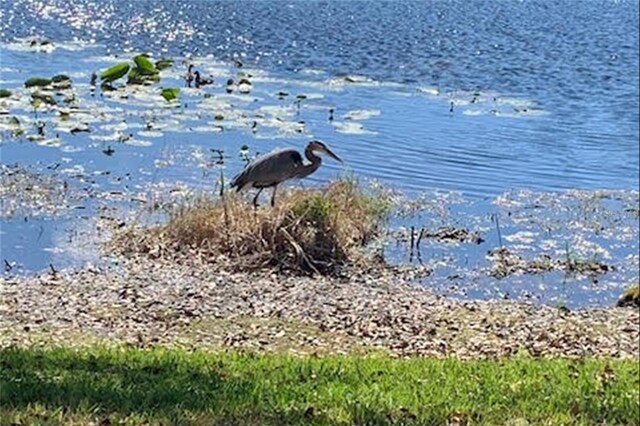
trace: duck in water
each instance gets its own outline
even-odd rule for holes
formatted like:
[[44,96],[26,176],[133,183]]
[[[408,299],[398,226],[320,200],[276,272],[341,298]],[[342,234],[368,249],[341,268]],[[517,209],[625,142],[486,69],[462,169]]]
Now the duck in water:
[[194,76],[195,74],[195,87],[198,88],[206,85],[213,84],[213,78],[209,77],[201,77],[199,71],[195,71]]
[[185,79],[187,87],[191,87],[191,83],[193,82],[194,78],[193,69],[194,65],[192,64],[190,64],[188,68],[188,71]]

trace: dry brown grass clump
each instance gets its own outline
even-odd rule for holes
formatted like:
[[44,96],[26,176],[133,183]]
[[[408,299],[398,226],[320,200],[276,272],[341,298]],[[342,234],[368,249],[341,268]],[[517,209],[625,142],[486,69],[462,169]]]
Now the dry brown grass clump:
[[223,199],[203,198],[194,203],[177,208],[171,214],[166,224],[150,228],[130,228],[119,233],[114,240],[115,247],[121,254],[146,253],[158,257],[178,257],[183,254],[203,256],[212,261],[230,261],[236,268],[247,269],[274,267],[283,271],[305,272],[328,274],[335,273],[343,266],[356,260],[359,250],[378,234],[390,208],[390,202],[383,197],[368,194],[352,180],[338,180],[321,189],[297,189],[279,192],[275,208],[264,206],[254,210],[250,202],[233,194],[227,194]]

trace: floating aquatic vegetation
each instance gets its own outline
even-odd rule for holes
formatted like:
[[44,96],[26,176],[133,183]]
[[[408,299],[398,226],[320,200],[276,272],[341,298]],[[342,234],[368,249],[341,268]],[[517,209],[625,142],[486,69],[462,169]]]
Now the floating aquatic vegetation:
[[493,277],[501,278],[513,274],[523,273],[536,274],[550,271],[555,268],[554,262],[548,255],[544,255],[537,258],[532,261],[527,261],[517,254],[504,247],[488,251],[487,257],[493,264],[490,273]]
[[40,77],[34,77],[27,79],[23,85],[27,88],[36,87],[46,87],[51,85],[52,83],[52,79]]
[[484,240],[479,233],[465,228],[442,227],[436,230],[423,229],[420,232],[423,238],[431,238],[445,242],[451,241],[452,242],[466,242],[474,244],[480,244],[484,242]]
[[0,164],[0,217],[7,218],[18,216],[29,216],[56,215],[63,213],[69,208],[70,201],[75,199],[78,194],[68,188],[67,182],[57,177],[31,171],[19,165],[8,165]]
[[134,57],[133,59],[135,66],[129,72],[127,84],[151,84],[160,80],[159,71],[146,54],[141,54]]
[[493,263],[490,273],[493,277],[502,278],[514,274],[538,274],[556,270],[564,271],[568,274],[577,274],[594,276],[604,274],[614,269],[611,266],[600,262],[595,258],[589,259],[577,257],[569,256],[563,259],[554,259],[547,254],[542,254],[529,261],[505,247],[488,251],[487,258]]
[[62,90],[71,88],[71,78],[67,75],[63,74],[59,74],[54,76],[51,80],[55,89]]
[[122,62],[117,64],[110,67],[101,73],[100,78],[103,83],[111,83],[125,76],[129,72],[130,66],[128,62]]
[[157,70],[161,71],[169,68],[173,66],[174,61],[175,60],[171,59],[162,58],[155,62],[155,66]]
[[178,96],[180,92],[180,88],[165,88],[161,89],[161,94],[164,99],[168,102],[170,102],[178,99]]
[[134,57],[133,60],[135,63],[140,74],[145,75],[154,75],[158,73],[158,71],[153,63],[149,60],[147,55],[142,54]]

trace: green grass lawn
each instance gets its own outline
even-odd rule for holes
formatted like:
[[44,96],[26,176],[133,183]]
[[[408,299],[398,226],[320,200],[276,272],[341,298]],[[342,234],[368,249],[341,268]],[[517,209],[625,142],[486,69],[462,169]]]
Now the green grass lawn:
[[463,361],[454,359],[439,360],[427,358],[395,359],[383,356],[339,356],[301,357],[230,352],[220,353],[171,349],[149,349],[92,347],[88,349],[24,349],[8,348],[0,350],[0,424],[94,424],[98,425],[131,424],[278,424],[446,424],[457,420],[459,424],[499,424],[518,425],[541,424],[639,424],[639,361],[539,359],[520,357],[502,360]]

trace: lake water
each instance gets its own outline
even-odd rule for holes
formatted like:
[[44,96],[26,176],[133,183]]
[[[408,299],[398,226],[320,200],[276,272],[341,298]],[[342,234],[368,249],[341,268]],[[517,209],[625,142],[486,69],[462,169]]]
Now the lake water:
[[[455,284],[455,291],[475,297],[501,297],[536,293],[542,301],[565,300],[569,305],[608,304],[638,273],[638,219],[623,212],[637,204],[639,172],[639,9],[637,1],[443,1],[433,2],[329,1],[219,2],[197,1],[15,1],[0,1],[0,88],[24,92],[0,108],[19,119],[26,133],[16,139],[4,128],[0,148],[1,162],[72,182],[65,213],[53,215],[45,209],[27,220],[17,212],[2,217],[2,257],[21,271],[39,270],[50,265],[74,265],[93,258],[74,251],[75,237],[91,227],[87,219],[111,202],[104,194],[121,192],[132,198],[159,188],[212,188],[217,178],[214,149],[225,150],[225,174],[231,175],[241,168],[240,147],[247,144],[251,155],[285,145],[301,147],[312,137],[323,139],[345,160],[348,169],[363,178],[375,179],[414,198],[422,196],[434,208],[421,216],[395,222],[396,227],[458,225],[484,231],[486,243],[478,246],[432,247],[421,254],[433,264],[446,264],[437,287],[446,292],[457,269],[486,267],[486,250],[509,242],[521,251],[560,253],[575,249],[581,256],[601,256],[617,266],[615,273],[567,287],[565,278],[553,274],[500,282],[465,278],[475,285]],[[167,108],[152,91],[131,92],[127,99],[91,92],[89,75],[141,52],[177,59],[157,86],[183,87],[184,60],[215,77],[215,86],[181,91],[181,108]],[[62,124],[55,110],[32,111],[23,82],[31,76],[50,76],[62,72],[70,74],[83,116]],[[545,217],[567,217],[567,205],[585,206],[585,199],[603,200],[591,211],[621,213],[618,221],[611,219],[608,236],[585,228],[583,217],[552,227],[512,220],[512,210],[536,203],[545,207]],[[238,72],[251,73],[252,89],[249,95],[224,92],[227,78],[238,78]],[[341,166],[328,160],[307,184],[318,184],[342,171]],[[406,246],[389,244],[390,257],[406,261]],[[53,41],[53,49],[29,45],[33,35]],[[76,123],[89,124],[91,132],[70,132]],[[45,136],[38,140],[35,122],[45,122]],[[500,235],[492,217],[504,215]],[[522,232],[532,232],[534,243],[523,243]],[[85,197],[91,191],[102,204]]]

